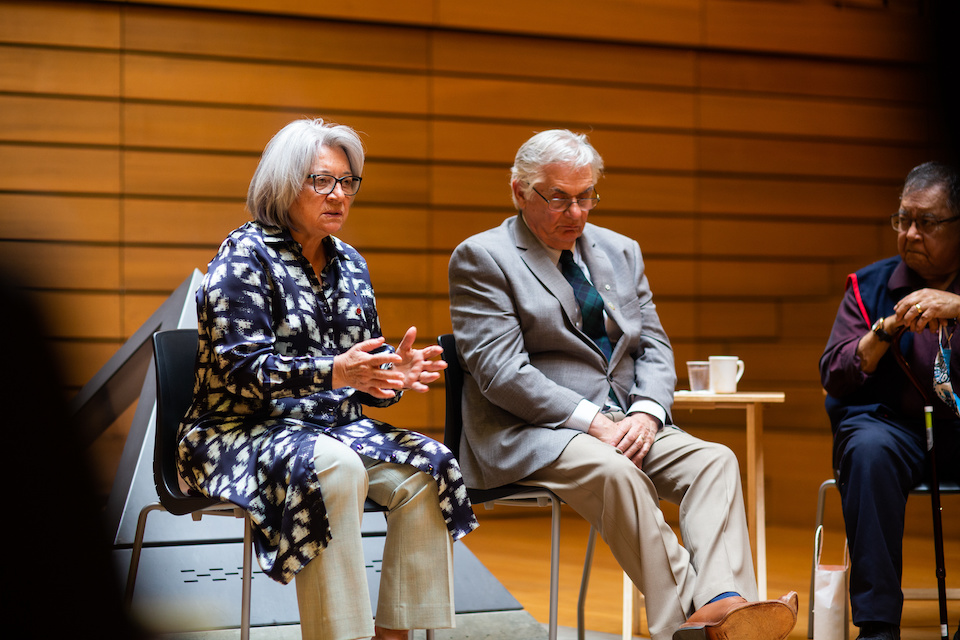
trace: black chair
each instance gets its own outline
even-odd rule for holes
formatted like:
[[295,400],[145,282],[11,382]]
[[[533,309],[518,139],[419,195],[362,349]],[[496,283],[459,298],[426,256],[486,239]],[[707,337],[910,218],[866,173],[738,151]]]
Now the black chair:
[[[557,626],[559,579],[560,509],[562,502],[558,496],[549,490],[517,484],[509,484],[497,488],[483,489],[467,488],[468,496],[474,505],[482,504],[490,510],[494,504],[541,507],[551,506],[551,548],[550,609],[548,631],[549,640],[557,640]],[[455,339],[451,333],[439,336],[438,342],[443,349],[443,358],[447,365],[445,372],[445,418],[444,443],[454,454],[458,456],[463,426],[461,401],[464,373],[457,354]],[[595,541],[595,531],[591,528],[582,578],[578,606],[578,639],[583,640],[585,636],[584,607]]]
[[[818,494],[816,525],[815,531],[823,524],[825,508],[826,492],[830,487],[837,488],[835,479],[831,478],[823,482],[820,486]],[[814,611],[814,600],[813,596],[814,590],[816,564],[817,560],[815,553],[811,570],[810,592],[808,618],[808,639],[813,639]],[[937,588],[931,589],[903,589],[904,599],[911,600],[938,600]],[[941,494],[960,494],[960,484],[953,482],[939,482],[939,489]],[[911,491],[911,495],[931,495],[931,487],[926,484],[921,483]],[[952,600],[960,599],[960,589],[947,589],[948,598]]]
[[132,600],[142,547],[147,517],[151,511],[166,511],[175,515],[190,514],[196,522],[204,515],[214,515],[236,517],[244,520],[241,622],[241,640],[248,640],[250,627],[250,601],[252,574],[252,538],[249,518],[245,511],[235,505],[193,493],[185,493],[180,487],[176,465],[177,433],[180,422],[190,405],[193,397],[194,369],[198,340],[196,329],[179,329],[157,332],[153,337],[157,392],[157,416],[155,428],[154,479],[159,501],[143,507],[139,515],[126,587],[125,600],[129,608]]

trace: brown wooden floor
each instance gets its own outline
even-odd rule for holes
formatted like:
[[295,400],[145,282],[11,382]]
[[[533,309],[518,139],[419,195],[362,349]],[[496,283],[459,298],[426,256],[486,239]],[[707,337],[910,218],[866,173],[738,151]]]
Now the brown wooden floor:
[[[482,526],[464,539],[466,545],[521,603],[532,616],[542,623],[548,622],[549,556],[550,525],[546,510],[499,506],[494,510],[476,509]],[[775,597],[794,589],[799,594],[801,613],[789,640],[806,639],[810,571],[813,545],[813,523],[809,529],[768,527],[768,596]],[[589,630],[621,634],[622,575],[606,544],[598,540],[587,601],[586,625]],[[559,625],[575,628],[578,591],[589,526],[571,510],[565,513],[562,521]],[[905,539],[904,586],[920,588],[936,588],[933,545],[930,537],[918,536]],[[903,640],[940,638],[937,601],[906,602],[903,617]],[[960,588],[960,532],[949,532],[945,548],[948,587]],[[843,533],[827,530],[824,563],[842,562],[842,546],[829,555],[830,545],[842,545]],[[951,639],[960,617],[960,602],[952,601],[948,605]],[[851,640],[856,639],[856,627],[851,627]]]

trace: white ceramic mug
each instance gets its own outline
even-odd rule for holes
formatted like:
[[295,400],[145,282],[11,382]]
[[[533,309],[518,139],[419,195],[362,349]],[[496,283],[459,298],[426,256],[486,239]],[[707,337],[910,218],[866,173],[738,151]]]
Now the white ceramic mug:
[[693,392],[705,392],[709,390],[709,361],[686,361],[690,390]]
[[744,362],[736,356],[709,356],[709,369],[710,391],[717,393],[735,393],[737,389],[737,383],[741,379],[744,372]]

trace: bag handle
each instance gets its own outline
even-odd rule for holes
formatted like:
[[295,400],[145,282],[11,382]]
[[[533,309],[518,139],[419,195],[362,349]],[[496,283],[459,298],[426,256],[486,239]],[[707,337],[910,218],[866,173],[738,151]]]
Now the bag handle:
[[[815,551],[816,565],[821,565],[821,557],[823,542],[823,525],[819,525],[815,533]],[[848,569],[850,566],[848,541],[845,537],[843,562],[843,566]]]
[[823,525],[819,525],[816,530],[815,535],[815,553],[816,565],[820,565],[821,563],[822,544],[823,534]]

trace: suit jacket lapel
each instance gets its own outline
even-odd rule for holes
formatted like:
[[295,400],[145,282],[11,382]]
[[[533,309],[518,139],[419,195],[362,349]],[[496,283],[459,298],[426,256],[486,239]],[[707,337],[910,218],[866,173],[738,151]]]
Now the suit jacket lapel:
[[552,295],[559,301],[567,318],[573,323],[575,318],[579,317],[579,306],[576,300],[571,287],[550,255],[533,233],[529,229],[521,217],[517,215],[514,226],[517,247],[521,258],[547,290]]
[[[617,282],[613,268],[609,258],[606,253],[597,247],[595,241],[591,239],[589,225],[579,240],[579,248],[584,261],[589,269],[592,283],[604,301],[605,311],[608,317],[623,330],[625,318],[622,314],[618,303],[620,299],[617,289]],[[614,346],[614,350],[611,358],[612,362],[621,355],[619,351],[625,341],[620,340]]]

